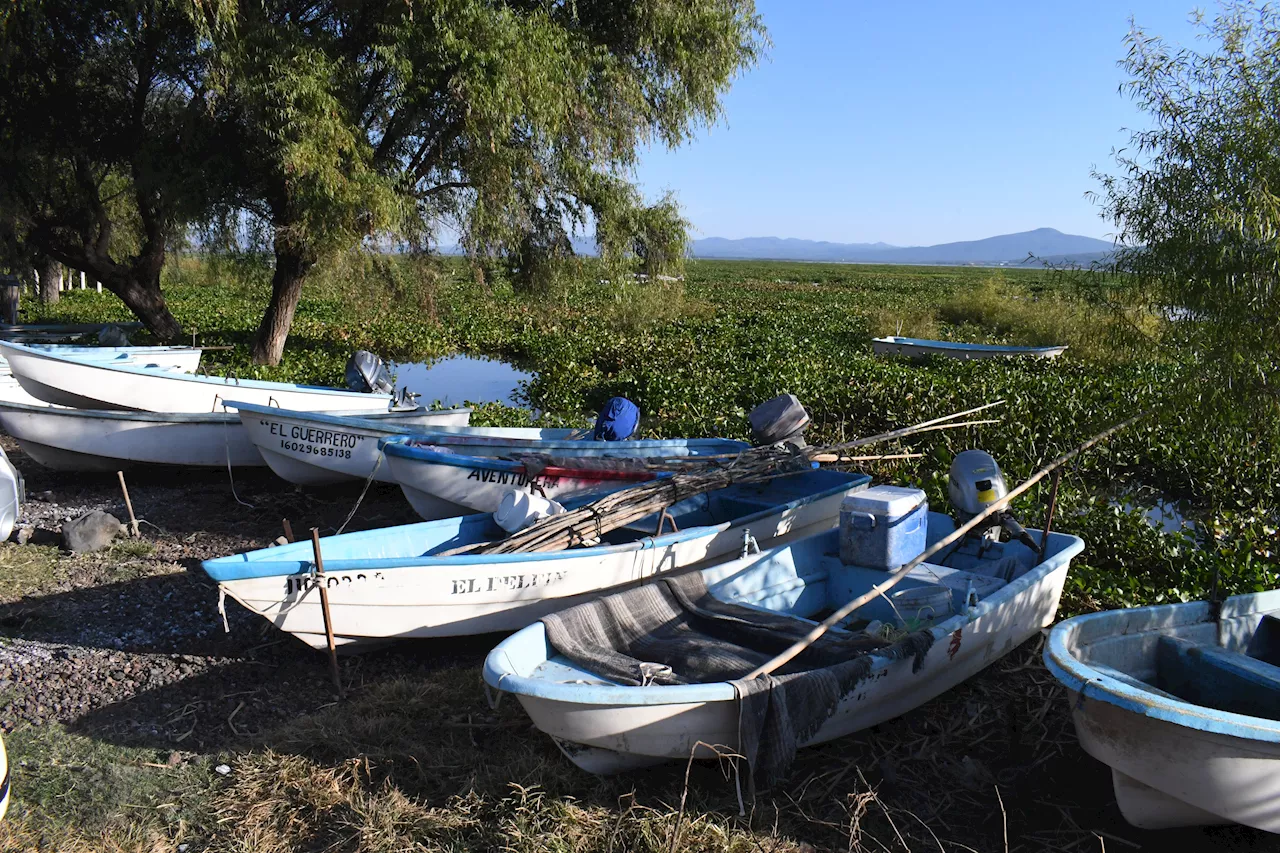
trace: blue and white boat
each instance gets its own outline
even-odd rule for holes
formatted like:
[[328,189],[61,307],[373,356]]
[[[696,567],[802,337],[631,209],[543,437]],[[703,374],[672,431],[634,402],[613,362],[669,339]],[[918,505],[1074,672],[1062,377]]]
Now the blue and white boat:
[[[749,536],[765,544],[777,537],[802,535],[833,526],[845,495],[866,487],[868,476],[827,470],[814,470],[755,485],[739,485],[692,497],[669,509],[675,525],[659,533],[657,515],[608,533],[598,545],[555,552],[488,555],[449,555],[457,548],[506,536],[488,513],[327,537],[320,542],[335,639],[341,644],[419,637],[453,636],[519,629],[551,612],[672,571],[741,553]],[[204,561],[203,568],[224,593],[285,631],[320,649],[327,643],[310,541]]]
[[1280,590],[1230,597],[1218,604],[1203,602],[1162,605],[1089,614],[1064,621],[1052,630],[1044,655],[1049,670],[1064,684],[1080,744],[1091,755],[1112,768],[1113,786],[1119,807],[1130,824],[1149,829],[1234,822],[1280,834]]
[[874,354],[897,355],[918,359],[930,355],[938,355],[961,360],[985,359],[1020,356],[1048,359],[1057,358],[1067,349],[1067,345],[1051,346],[1020,346],[973,344],[895,336],[872,339]]
[[[372,476],[380,482],[396,482],[378,444],[381,439],[397,436],[440,435],[461,435],[484,438],[491,443],[470,446],[470,452],[499,454],[544,441],[558,441],[580,435],[582,430],[554,428],[505,428],[468,426],[470,409],[438,410],[436,418],[429,424],[385,419],[372,423],[320,412],[297,411],[228,400],[225,407],[238,411],[245,431],[272,470],[285,480],[301,485],[314,486],[354,480],[362,481]],[[456,507],[445,515],[465,514],[466,508]]]
[[[613,470],[604,465],[574,464],[574,458],[623,459],[670,458],[715,455],[733,456],[750,447],[742,442],[717,438],[687,439],[601,441],[590,438],[552,437],[513,438],[509,435],[498,436],[424,431],[416,435],[391,437],[379,442],[392,479],[399,483],[408,501],[423,518],[434,519],[470,512],[494,512],[505,493],[514,489],[559,501],[618,488],[654,475],[622,464]],[[524,454],[537,454],[550,462],[531,466],[520,458]]]
[[[484,678],[492,688],[516,695],[536,727],[551,736],[570,760],[591,773],[611,773],[667,761],[735,753],[782,771],[796,748],[829,741],[899,716],[964,681],[1053,622],[1069,564],[1085,545],[1076,537],[1052,532],[1043,557],[1019,542],[989,543],[981,550],[972,540],[948,553],[943,564],[920,564],[888,595],[875,598],[776,675],[745,681],[745,675],[808,632],[819,618],[888,579],[887,571],[843,563],[838,530],[828,530],[686,575],[626,591],[552,615],[500,642],[485,659]],[[956,528],[949,515],[928,513],[927,542],[934,543]],[[904,628],[885,634],[882,625]]]
[[86,360],[48,350],[0,341],[0,353],[9,364],[13,375],[28,394],[47,403],[84,409],[198,413],[219,412],[227,398],[294,409],[336,411],[382,411],[392,407],[392,395],[354,392],[341,389],[225,377],[211,377],[137,363],[121,364]]

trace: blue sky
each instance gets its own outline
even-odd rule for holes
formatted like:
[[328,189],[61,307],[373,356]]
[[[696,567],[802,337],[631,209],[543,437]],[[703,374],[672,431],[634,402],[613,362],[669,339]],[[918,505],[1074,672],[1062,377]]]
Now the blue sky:
[[1089,169],[1112,165],[1112,149],[1123,145],[1142,117],[1118,88],[1130,14],[1145,29],[1174,42],[1190,43],[1196,32],[1187,19],[1194,0],[1074,0],[1068,3],[1004,2],[756,0],[774,45],[766,60],[737,80],[725,100],[726,119],[677,150],[651,149],[644,152],[637,176],[649,197],[673,189],[699,237],[782,236],[846,242],[883,241],[900,245],[927,245],[1045,227],[1109,239],[1110,229],[1084,194],[1095,187]]

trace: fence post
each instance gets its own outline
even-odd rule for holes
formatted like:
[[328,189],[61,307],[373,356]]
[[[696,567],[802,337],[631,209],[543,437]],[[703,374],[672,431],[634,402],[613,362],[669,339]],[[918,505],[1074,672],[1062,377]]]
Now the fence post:
[[80,289],[85,290],[87,286],[86,277],[86,273],[82,270],[80,273]]

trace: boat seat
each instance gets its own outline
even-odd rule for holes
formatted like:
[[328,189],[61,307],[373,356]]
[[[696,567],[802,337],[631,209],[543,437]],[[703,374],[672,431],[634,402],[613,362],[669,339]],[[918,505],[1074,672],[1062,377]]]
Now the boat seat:
[[1246,654],[1253,658],[1280,667],[1280,618],[1270,614],[1266,614],[1262,617],[1256,630],[1247,647]]
[[1159,687],[1185,701],[1222,711],[1272,719],[1280,719],[1280,667],[1238,652],[1231,652],[1216,646],[1204,645],[1171,636],[1162,636],[1157,645],[1157,682]]

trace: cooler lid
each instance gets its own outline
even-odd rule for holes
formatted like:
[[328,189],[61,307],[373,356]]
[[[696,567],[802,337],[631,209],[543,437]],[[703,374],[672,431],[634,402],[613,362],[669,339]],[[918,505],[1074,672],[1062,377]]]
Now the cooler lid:
[[926,502],[926,494],[923,490],[896,486],[882,485],[867,488],[845,497],[841,505],[841,511],[863,512],[882,517],[897,518],[910,513]]

